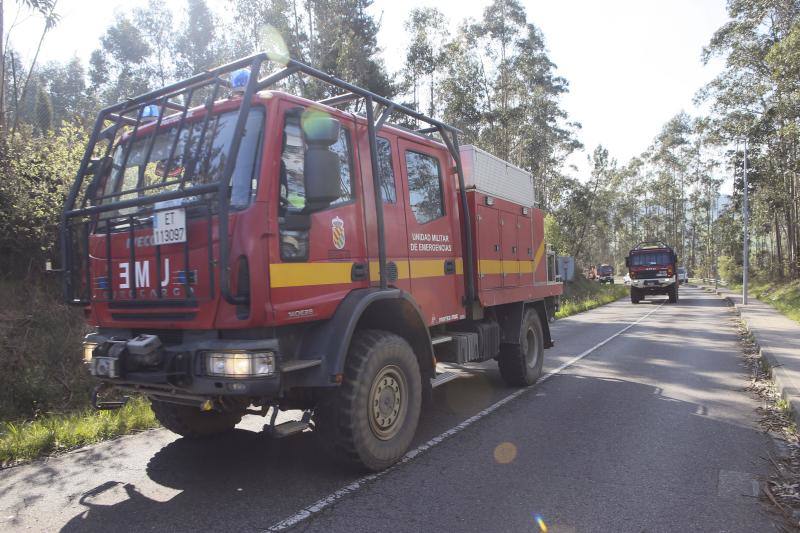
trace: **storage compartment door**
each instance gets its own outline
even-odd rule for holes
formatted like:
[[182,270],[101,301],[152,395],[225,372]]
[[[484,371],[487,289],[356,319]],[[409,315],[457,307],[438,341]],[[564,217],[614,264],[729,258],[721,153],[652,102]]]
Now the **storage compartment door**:
[[531,218],[524,216],[517,216],[519,249],[518,250],[519,259],[520,277],[520,285],[529,286],[533,284],[533,263],[535,250],[534,250]]
[[513,287],[519,285],[519,252],[518,239],[517,216],[513,214],[500,211],[501,249],[503,276],[503,287]]
[[478,289],[482,291],[502,287],[501,241],[498,211],[488,206],[477,205],[477,232],[478,282]]

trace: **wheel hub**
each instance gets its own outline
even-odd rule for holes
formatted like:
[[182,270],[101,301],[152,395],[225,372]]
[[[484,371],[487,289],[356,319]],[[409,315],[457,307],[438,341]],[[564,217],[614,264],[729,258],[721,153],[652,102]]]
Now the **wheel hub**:
[[393,437],[399,430],[405,417],[406,407],[404,399],[406,392],[405,380],[399,369],[393,366],[388,366],[380,371],[373,382],[370,395],[370,414],[369,418],[371,431],[380,439],[387,440]]

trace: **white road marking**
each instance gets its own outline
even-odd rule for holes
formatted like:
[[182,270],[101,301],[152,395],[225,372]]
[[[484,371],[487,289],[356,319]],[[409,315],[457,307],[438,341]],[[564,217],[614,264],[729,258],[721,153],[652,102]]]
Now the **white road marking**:
[[390,468],[382,471],[361,477],[291,516],[269,527],[267,531],[272,532],[283,531],[305,520],[349,494],[356,492],[365,484],[383,476],[454,435],[491,413],[571,366],[646,319],[661,308],[664,302],[654,309],[602,341],[569,360],[540,378],[534,385],[520,389],[505,397],[483,410],[405,454],[403,458]]

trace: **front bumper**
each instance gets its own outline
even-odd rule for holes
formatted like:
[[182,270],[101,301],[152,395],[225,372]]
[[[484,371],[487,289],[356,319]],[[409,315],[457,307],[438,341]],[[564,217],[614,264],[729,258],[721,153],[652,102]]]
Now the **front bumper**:
[[[276,362],[280,360],[278,340],[270,338],[254,340],[208,339],[185,340],[179,344],[162,346],[157,363],[148,365],[140,364],[133,355],[124,351],[116,355],[116,361],[97,356],[98,349],[94,350],[91,361],[85,361],[96,368],[96,360],[103,359],[104,364],[113,363],[114,370],[110,375],[96,375],[102,382],[124,390],[136,390],[150,395],[190,399],[225,396],[264,397],[277,397],[281,390],[281,373],[277,364],[273,374],[256,377],[229,377],[206,375],[202,353],[208,351],[244,351],[257,352],[268,351],[274,354]],[[95,333],[87,336],[85,342],[98,344],[125,341],[125,337]]]
[[640,290],[651,292],[663,292],[676,283],[674,278],[647,278],[645,279],[635,279],[631,280],[631,286]]

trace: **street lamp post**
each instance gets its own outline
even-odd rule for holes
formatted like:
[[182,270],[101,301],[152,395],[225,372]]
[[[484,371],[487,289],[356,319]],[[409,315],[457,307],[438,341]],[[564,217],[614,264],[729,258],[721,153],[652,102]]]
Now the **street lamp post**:
[[749,262],[749,202],[748,193],[747,140],[745,137],[744,144],[743,179],[744,184],[743,211],[743,287],[742,291],[743,305],[748,305]]

